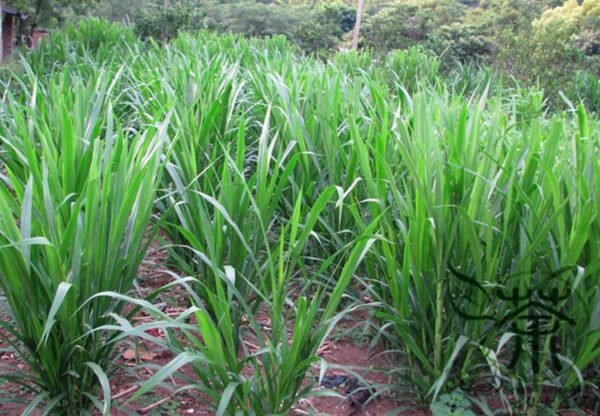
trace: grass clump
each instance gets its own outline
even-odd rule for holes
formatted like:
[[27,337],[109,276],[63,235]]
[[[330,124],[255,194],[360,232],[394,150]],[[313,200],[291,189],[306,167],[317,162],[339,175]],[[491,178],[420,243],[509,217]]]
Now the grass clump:
[[[38,406],[51,414],[85,415],[93,406],[110,415],[110,376],[114,334],[96,329],[112,320],[111,315],[121,313],[123,303],[108,296],[94,297],[107,292],[125,293],[130,289],[148,244],[147,227],[151,218],[159,178],[160,158],[165,141],[164,130],[151,128],[131,138],[127,137],[115,118],[109,98],[112,92],[111,79],[101,78],[91,86],[66,84],[59,73],[42,86],[34,79],[22,79],[21,102],[14,96],[10,108],[5,103],[0,132],[4,172],[0,184],[0,286],[5,299],[8,321],[3,321],[4,333],[17,354],[28,366],[27,370],[11,369],[2,376],[23,386],[30,402],[23,414],[29,414]],[[98,399],[102,390],[103,401]]]
[[[301,398],[311,393],[308,376],[327,368],[317,352],[343,312],[359,306],[366,311],[364,326],[372,344],[389,356],[402,355],[401,364],[393,360],[387,394],[408,391],[409,397],[443,411],[455,391],[466,414],[473,403],[485,409],[485,398],[479,394],[483,383],[496,387],[503,411],[526,413],[583,402],[577,389],[595,393],[600,355],[599,309],[600,180],[598,120],[577,103],[566,113],[547,113],[544,94],[536,88],[505,88],[494,74],[469,66],[449,75],[439,72],[439,61],[417,49],[393,53],[380,62],[367,54],[341,54],[328,63],[296,55],[284,39],[252,40],[206,34],[183,34],[168,44],[134,42],[114,50],[57,42],[56,53],[71,57],[55,67],[35,53],[5,79],[7,89],[0,116],[2,147],[0,282],[13,321],[5,325],[31,373],[17,375],[39,399],[31,404],[73,413],[94,405],[107,411],[110,404],[106,390],[113,344],[131,334],[145,337],[141,328],[132,332],[119,300],[143,305],[168,335],[161,343],[177,356],[143,387],[136,398],[174,375],[186,382],[183,390],[198,390],[219,413],[284,414]],[[174,319],[150,304],[126,297],[148,242],[147,227],[153,212],[162,216],[161,228],[167,238],[176,282],[185,287],[191,306]],[[519,313],[527,310],[529,315],[552,311],[533,343],[534,320]],[[187,377],[178,370],[189,363],[195,376]]]

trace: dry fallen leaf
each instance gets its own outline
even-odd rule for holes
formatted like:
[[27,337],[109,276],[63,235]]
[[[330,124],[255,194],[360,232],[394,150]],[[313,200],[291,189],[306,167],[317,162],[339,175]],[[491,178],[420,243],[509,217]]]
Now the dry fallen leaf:
[[122,356],[125,360],[130,361],[137,359],[141,361],[150,361],[154,359],[157,355],[156,353],[150,352],[144,352],[136,354],[135,350],[132,349],[128,349],[122,353]]

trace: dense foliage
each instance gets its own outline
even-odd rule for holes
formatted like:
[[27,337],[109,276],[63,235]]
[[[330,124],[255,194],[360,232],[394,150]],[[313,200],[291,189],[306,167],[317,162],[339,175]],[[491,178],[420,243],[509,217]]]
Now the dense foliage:
[[[87,414],[94,406],[105,415],[124,403],[111,400],[110,379],[115,370],[115,347],[125,339],[137,338],[170,350],[176,356],[141,387],[132,400],[175,376],[221,414],[287,414],[299,399],[311,394],[315,378],[327,368],[317,352],[342,317],[364,309],[363,332],[388,358],[389,384],[378,387],[377,393],[412,400],[440,413],[454,400],[467,408],[475,403],[480,410],[536,414],[544,409],[584,409],[598,413],[600,363],[600,124],[573,98],[567,111],[545,112],[543,92],[536,88],[508,87],[492,73],[469,66],[445,73],[439,57],[421,46],[373,58],[372,52],[337,54],[329,61],[303,56],[282,36],[264,40],[210,34],[180,34],[167,44],[139,41],[131,28],[89,19],[54,36],[51,41],[1,72],[3,92],[0,108],[0,286],[3,296],[3,336],[27,367],[0,369],[0,378],[23,385],[26,405],[24,415],[42,407],[52,414]],[[131,291],[137,268],[158,227],[169,249],[174,283],[188,295],[186,309],[175,317],[164,312],[155,301],[162,289],[141,301]],[[550,312],[533,342],[526,312]],[[135,326],[130,318],[142,307],[153,321]],[[194,372],[193,378],[179,371],[187,364]],[[159,327],[165,338],[150,334]],[[267,313],[269,326],[260,323]]]
[[[442,70],[448,72],[464,65],[488,66],[505,76],[505,82],[517,81],[522,85],[537,86],[545,90],[551,107],[565,108],[561,93],[584,100],[590,110],[597,111],[600,107],[598,97],[588,91],[598,89],[594,81],[600,72],[600,7],[597,0],[530,0],[505,1],[501,0],[389,0],[385,1],[367,1],[360,47],[371,49],[375,55],[383,55],[392,50],[421,45],[441,57]],[[232,32],[246,36],[261,36],[284,35],[302,50],[324,56],[348,47],[354,21],[356,4],[350,1],[288,1],[220,0],[184,0],[168,2],[134,1],[127,5],[109,0],[87,9],[87,14],[106,16],[114,19],[134,22],[141,38],[172,39],[180,31],[194,31],[206,29],[222,33]]]
[[[442,71],[450,72],[465,65],[486,66],[503,75],[506,82],[517,82],[521,85],[536,86],[546,91],[548,108],[567,108],[561,94],[584,100],[591,111],[600,110],[600,98],[594,93],[598,88],[596,81],[600,76],[600,2],[596,0],[367,0],[359,47],[371,49],[375,56],[382,56],[393,50],[419,46],[432,51],[441,58]],[[34,16],[29,22],[56,27],[81,16],[97,16],[132,24],[141,38],[169,41],[183,31],[196,32],[201,30],[263,37],[282,35],[307,53],[330,56],[339,50],[349,48],[356,12],[356,2],[349,0],[136,0],[129,1],[109,0],[66,2],[50,2],[46,0],[6,0],[5,4],[14,5]]]

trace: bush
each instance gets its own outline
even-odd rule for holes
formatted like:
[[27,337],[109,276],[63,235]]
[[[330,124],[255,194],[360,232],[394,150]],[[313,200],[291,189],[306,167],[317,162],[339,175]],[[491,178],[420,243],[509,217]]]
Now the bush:
[[290,7],[283,7],[273,4],[265,4],[248,0],[236,3],[215,4],[206,7],[207,19],[207,27],[212,30],[222,33],[233,33],[242,35],[248,37],[264,37],[282,34],[290,38],[293,37],[293,33],[303,19],[302,15],[298,13],[298,9]]
[[502,73],[512,78],[522,85],[527,86],[532,86],[536,85],[545,91],[545,95],[553,106],[562,106],[562,100],[559,93],[570,91],[574,79],[573,75],[580,68],[585,66],[586,58],[582,52],[572,47],[568,44],[559,42],[551,36],[529,36],[525,34],[512,35],[507,33],[499,42],[498,52],[494,55],[495,67]]
[[589,19],[580,33],[573,36],[572,39],[573,44],[584,53],[589,56],[600,55],[600,18],[596,18],[592,19]]
[[430,40],[430,48],[443,57],[444,61],[456,61],[462,63],[483,62],[493,53],[493,44],[489,37],[485,34],[484,28],[478,25],[468,24],[456,23],[447,26],[443,26],[433,34]]
[[568,96],[575,97],[584,103],[587,109],[600,114],[600,68],[597,68],[598,72],[590,71],[580,71],[576,73],[574,80],[572,93]]
[[332,4],[326,4],[320,7],[314,12],[306,11],[307,18],[302,20],[293,35],[292,40],[302,49],[308,52],[325,53],[335,49],[340,42],[343,35],[352,30],[354,26],[356,13],[354,9],[343,4],[334,3]]
[[168,41],[174,39],[180,31],[190,31],[200,29],[202,24],[202,15],[197,8],[188,6],[177,5],[179,6],[168,8],[162,8],[141,14],[135,21],[135,29],[140,38],[144,40],[153,39],[164,41]]
[[439,0],[430,0],[423,2],[411,1],[394,3],[390,6],[386,7],[374,14],[367,17],[363,26],[361,46],[369,47],[379,51],[386,52],[395,49],[405,49],[412,46],[427,44],[437,28],[457,20],[464,15],[465,8],[458,3]]

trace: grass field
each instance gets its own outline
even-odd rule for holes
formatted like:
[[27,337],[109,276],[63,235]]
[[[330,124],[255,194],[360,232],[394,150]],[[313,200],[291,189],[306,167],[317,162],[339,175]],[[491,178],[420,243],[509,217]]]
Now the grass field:
[[[183,367],[194,369],[187,389],[197,391],[218,414],[288,414],[299,400],[314,393],[312,371],[327,368],[317,351],[338,329],[340,321],[360,311],[370,347],[387,352],[390,381],[379,393],[392,397],[404,396],[431,407],[434,414],[534,414],[550,414],[566,409],[598,415],[600,372],[600,129],[597,118],[575,102],[567,112],[546,112],[542,91],[503,87],[501,80],[483,71],[440,75],[436,58],[414,48],[377,61],[367,54],[345,53],[328,62],[298,55],[283,39],[251,40],[206,34],[181,36],[168,45],[140,42],[129,29],[94,20],[55,35],[52,42],[1,70],[0,145],[0,280],[4,343],[25,366],[1,365],[0,377],[21,386],[24,394],[4,401],[26,401],[25,415],[43,409],[51,414],[71,415],[92,414],[93,407],[107,415],[124,403],[111,400],[111,381],[117,366],[115,351],[120,343],[135,340],[170,350],[174,356],[131,397],[132,401],[170,380]],[[137,270],[157,234],[168,250],[172,282],[141,300],[134,290]],[[177,316],[165,313],[156,302],[174,286],[189,298]],[[132,318],[142,310],[153,319],[136,327]],[[448,401],[458,398],[459,406],[451,413]],[[270,325],[266,330],[259,320],[266,312]],[[493,387],[493,396],[481,393],[484,385]],[[259,349],[250,351],[244,341],[250,339]]]

